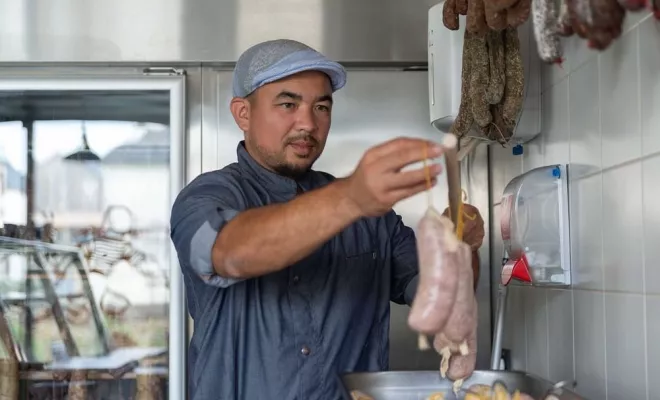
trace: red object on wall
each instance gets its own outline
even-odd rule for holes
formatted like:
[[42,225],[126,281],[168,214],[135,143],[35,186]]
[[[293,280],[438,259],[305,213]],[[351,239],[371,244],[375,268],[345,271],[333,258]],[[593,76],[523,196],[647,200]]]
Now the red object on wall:
[[528,262],[524,253],[519,259],[515,260],[511,260],[507,262],[504,266],[502,270],[501,277],[501,283],[504,285],[508,285],[512,279],[516,279],[520,281],[531,283],[532,279],[529,270]]

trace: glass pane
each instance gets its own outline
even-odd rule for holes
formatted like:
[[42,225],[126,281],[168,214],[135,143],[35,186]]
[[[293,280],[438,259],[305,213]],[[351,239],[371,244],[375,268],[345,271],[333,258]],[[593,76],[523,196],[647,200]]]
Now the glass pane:
[[133,398],[148,390],[158,398],[166,397],[169,293],[169,262],[170,162],[169,91],[26,91],[22,92],[0,92],[0,339],[0,360],[16,359],[27,372],[21,382],[22,396],[52,396],[55,391],[65,397],[69,387],[52,370],[69,373],[75,370],[79,379],[87,381],[85,398]]

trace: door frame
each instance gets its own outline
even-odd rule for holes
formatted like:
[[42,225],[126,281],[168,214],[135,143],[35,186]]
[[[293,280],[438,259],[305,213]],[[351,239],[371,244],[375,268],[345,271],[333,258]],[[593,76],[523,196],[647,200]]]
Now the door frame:
[[[41,74],[20,74],[16,76],[0,74],[0,91],[126,91],[155,90],[169,91],[170,95],[170,203],[172,205],[176,197],[186,183],[186,138],[186,75],[90,75],[75,76],[69,75],[47,75],[43,69]],[[187,313],[182,273],[181,273],[176,252],[170,242],[170,294],[169,317],[168,378],[168,399],[173,400],[182,400],[186,398],[186,357],[187,339],[186,335]]]

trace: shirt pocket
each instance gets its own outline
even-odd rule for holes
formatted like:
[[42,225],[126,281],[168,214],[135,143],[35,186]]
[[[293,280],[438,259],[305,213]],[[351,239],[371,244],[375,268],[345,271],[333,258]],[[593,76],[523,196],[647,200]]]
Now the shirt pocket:
[[368,266],[373,267],[376,263],[378,259],[378,251],[375,249],[364,249],[360,251],[347,252],[344,256],[344,260],[347,264]]
[[369,248],[358,251],[342,254],[339,267],[339,280],[345,288],[353,292],[354,295],[364,291],[373,291],[374,287],[377,283],[378,277],[378,260],[379,256],[377,250]]

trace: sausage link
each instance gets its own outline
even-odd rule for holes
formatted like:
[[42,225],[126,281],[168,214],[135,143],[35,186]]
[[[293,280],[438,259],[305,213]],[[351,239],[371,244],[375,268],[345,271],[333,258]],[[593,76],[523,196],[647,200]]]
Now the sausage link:
[[574,4],[575,18],[587,26],[591,26],[593,23],[593,15],[592,8],[590,0],[573,0]]
[[617,0],[590,0],[590,6],[593,18],[593,22],[589,27],[588,31],[589,47],[599,50],[604,50],[617,38],[621,35],[623,22],[625,15],[625,10],[621,6]]
[[621,7],[628,11],[635,12],[643,10],[647,7],[647,2],[644,0],[619,0],[619,3]]
[[517,27],[523,24],[528,20],[531,8],[531,0],[518,0],[511,8],[507,9],[507,22],[510,27]]
[[625,11],[621,6],[617,0],[592,0],[590,1],[593,18],[593,22],[591,26],[609,31],[615,34],[617,30],[620,31],[625,15]]
[[456,11],[456,0],[445,0],[443,7],[443,23],[446,28],[450,30],[454,30],[454,31],[459,29],[459,17]]
[[[565,0],[567,6],[568,18],[572,27],[573,31],[582,39],[586,39],[588,35],[588,27],[584,20],[580,15],[580,10],[584,11],[584,5],[583,3],[588,0]],[[587,16],[590,18],[590,9]],[[587,8],[590,7],[587,1]]]
[[504,42],[502,32],[493,30],[488,33],[487,38],[487,42],[489,62],[489,83],[486,92],[486,99],[489,104],[499,104],[502,100],[505,87],[505,65]]
[[474,324],[476,324],[474,311],[476,304],[476,300],[473,289],[473,276],[471,250],[469,246],[464,243],[460,243],[459,250],[460,263],[458,264],[459,272],[458,278],[459,280],[455,303],[443,333],[447,339],[455,343],[460,343],[468,338]]
[[508,124],[504,121],[503,114],[503,107],[500,103],[496,105],[491,105],[491,113],[493,117],[493,122],[489,125],[488,130],[484,133],[490,140],[498,142],[503,145],[507,143],[513,135],[513,132],[515,127],[516,121]]
[[476,304],[473,310],[474,314],[474,323],[469,336],[466,342],[467,346],[467,354],[458,354],[451,356],[449,363],[449,368],[447,372],[447,377],[451,380],[463,380],[468,378],[474,371],[476,366],[477,344],[477,318],[478,308]]
[[504,34],[505,73],[505,79],[506,83],[504,93],[502,105],[502,117],[508,130],[513,130],[516,124],[524,102],[524,75],[523,64],[520,49],[520,43],[518,33],[516,28],[508,28]]
[[540,58],[545,62],[550,63],[560,63],[562,56],[562,50],[560,41],[556,31],[557,17],[556,5],[554,0],[532,0],[532,12],[534,28],[534,33],[537,43],[538,50]]
[[409,326],[417,332],[427,334],[435,334],[444,328],[454,304],[458,287],[460,254],[456,245],[452,245],[451,238],[455,238],[453,232],[453,225],[450,220],[440,215],[436,210],[429,208],[420,221],[418,228],[417,248],[419,261],[419,284],[408,319]]
[[470,48],[473,45],[474,41],[470,40],[471,33],[465,30],[464,35],[464,42],[462,54],[461,91],[461,102],[459,108],[458,114],[450,129],[450,133],[455,134],[458,138],[462,137],[468,133],[474,121],[471,106],[471,101],[469,85],[470,85],[471,69],[472,60],[471,58],[472,52]]
[[594,50],[602,51],[608,48],[611,44],[621,33],[614,33],[598,28],[591,28],[588,32],[588,47]]
[[456,12],[460,15],[467,15],[468,11],[468,0],[456,0]]
[[507,24],[507,10],[496,10],[493,6],[493,0],[484,0],[485,6],[485,17],[487,25],[489,28],[496,31],[500,31],[506,28]]
[[562,0],[558,22],[557,27],[557,31],[559,35],[566,37],[572,36],[574,33],[573,27],[570,18],[568,7],[566,0]]
[[496,11],[502,11],[510,8],[515,4],[517,0],[488,0],[491,4],[492,5],[492,9]]
[[489,73],[489,62],[488,51],[485,37],[476,34],[471,36],[470,40],[474,41],[470,48],[472,52],[471,58],[472,64],[470,83],[470,95],[472,107],[472,111],[475,122],[481,127],[487,126],[492,120],[489,104],[486,98],[486,92],[488,87]]
[[468,4],[467,21],[466,29],[470,32],[476,34],[480,36],[485,36],[488,30],[488,28],[485,17],[485,7],[484,0],[468,0]]

